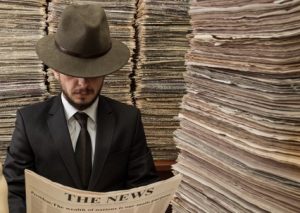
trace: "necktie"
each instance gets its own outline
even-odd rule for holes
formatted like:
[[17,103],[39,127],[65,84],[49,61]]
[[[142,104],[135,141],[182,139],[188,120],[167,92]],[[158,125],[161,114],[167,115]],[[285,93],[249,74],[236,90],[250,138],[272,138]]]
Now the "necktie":
[[75,156],[83,185],[83,189],[87,189],[92,169],[92,152],[91,141],[90,136],[87,129],[87,122],[88,116],[86,113],[76,112],[74,116],[75,118],[79,123],[81,127],[80,133],[77,142],[75,150]]

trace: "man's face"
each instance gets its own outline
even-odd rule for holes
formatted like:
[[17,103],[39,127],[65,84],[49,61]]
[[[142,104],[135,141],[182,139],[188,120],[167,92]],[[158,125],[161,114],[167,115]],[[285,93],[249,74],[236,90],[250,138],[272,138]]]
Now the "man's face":
[[60,83],[64,97],[68,100],[71,105],[80,110],[83,110],[90,106],[94,101],[97,97],[101,90],[103,83],[104,79],[104,75],[103,77],[83,78],[69,76],[58,72],[54,71],[54,75],[55,77]]

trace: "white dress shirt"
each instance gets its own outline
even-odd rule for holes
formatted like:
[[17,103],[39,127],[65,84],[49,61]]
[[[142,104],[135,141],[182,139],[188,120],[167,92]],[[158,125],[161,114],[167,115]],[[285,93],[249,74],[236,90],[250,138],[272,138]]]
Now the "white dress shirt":
[[[77,140],[79,136],[80,130],[81,128],[79,124],[76,120],[73,115],[77,112],[79,111],[79,110],[72,106],[66,99],[62,93],[61,92],[61,97],[67,122],[73,149],[75,151]],[[99,96],[91,106],[84,110],[79,112],[84,112],[88,115],[87,128],[90,135],[92,147],[92,162],[94,162],[95,146],[96,141],[97,117],[97,109],[99,100]]]

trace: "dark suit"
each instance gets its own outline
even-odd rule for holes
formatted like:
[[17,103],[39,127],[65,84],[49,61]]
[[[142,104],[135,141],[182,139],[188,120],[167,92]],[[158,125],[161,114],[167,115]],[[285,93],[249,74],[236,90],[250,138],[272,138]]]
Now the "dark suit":
[[[82,188],[69,133],[60,96],[58,96],[41,103],[35,104],[18,110],[15,129],[4,166],[4,174],[7,180],[9,187],[9,197],[10,213],[20,213],[25,212],[24,175],[24,168],[30,169],[43,176],[53,181],[75,188]],[[93,191],[109,191],[130,188],[154,182],[158,180],[155,170],[151,153],[147,147],[143,127],[141,120],[140,113],[136,108],[126,105],[105,97],[100,96],[98,108],[96,143],[94,163],[88,190]]]

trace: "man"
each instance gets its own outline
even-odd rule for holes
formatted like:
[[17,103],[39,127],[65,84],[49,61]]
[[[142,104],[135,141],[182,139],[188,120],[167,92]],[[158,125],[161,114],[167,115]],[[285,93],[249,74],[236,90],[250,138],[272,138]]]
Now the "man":
[[38,103],[18,110],[15,128],[5,162],[4,171],[9,187],[9,203],[10,213],[19,213],[26,212],[24,181],[24,169],[30,169],[51,180],[74,188],[93,191],[108,191],[126,189],[158,181],[151,153],[147,147],[140,113],[137,109],[99,95],[103,84],[104,76],[118,70],[127,63],[129,56],[129,49],[122,43],[110,38],[109,29],[104,10],[98,5],[73,5],[66,8],[63,13],[56,34],[44,37],[37,44],[37,54],[44,63],[55,70],[54,75],[61,85],[62,91],[61,95],[52,98],[42,103]]

